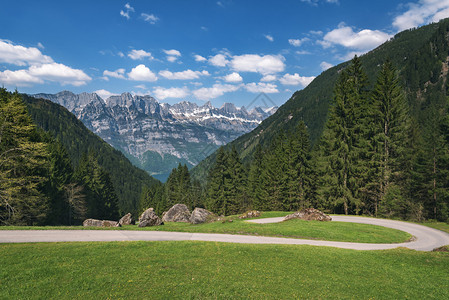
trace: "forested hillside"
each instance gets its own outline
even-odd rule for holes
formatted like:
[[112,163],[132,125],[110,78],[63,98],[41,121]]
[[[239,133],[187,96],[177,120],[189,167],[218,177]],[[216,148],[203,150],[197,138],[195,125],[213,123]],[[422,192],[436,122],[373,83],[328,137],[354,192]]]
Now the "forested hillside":
[[[240,137],[226,146],[228,150],[235,146],[244,163],[252,160],[257,145],[267,148],[280,130],[288,131],[294,129],[302,120],[306,125],[310,135],[311,144],[315,145],[322,134],[329,110],[329,106],[333,98],[334,86],[341,70],[348,66],[349,62],[345,62],[325,71],[304,89],[293,94],[291,98],[273,115],[265,120],[254,130]],[[441,68],[441,63],[446,58],[436,57],[430,49],[438,51],[440,56],[444,56],[444,49],[432,47],[433,42],[439,36],[444,37],[449,20],[444,20],[438,23],[425,26],[420,28],[399,33],[393,38],[360,58],[367,76],[371,88],[383,63],[389,59],[401,75],[400,79],[402,87],[408,87],[407,96],[410,105],[416,105],[417,80],[422,85],[438,74],[430,72],[429,68]],[[207,176],[214,162],[218,152],[215,152],[195,167],[192,171],[192,177],[199,180],[204,184]]]
[[32,98],[26,95],[22,95],[23,99],[27,103],[28,109],[32,118],[37,126],[47,132],[60,143],[66,149],[72,165],[77,167],[83,159],[87,159],[88,154],[94,156],[99,166],[109,173],[110,179],[117,195],[118,199],[118,207],[120,214],[125,214],[128,212],[136,213],[138,202],[143,186],[150,186],[158,182],[144,171],[134,167],[122,153],[112,147],[90,131],[72,114],[63,107],[48,100]]
[[303,91],[298,92],[274,115],[265,121],[254,131],[221,148],[193,171],[193,178],[203,178],[203,205],[214,212],[227,215],[241,212],[247,209],[272,210],[293,210],[311,206],[331,213],[360,214],[418,220],[433,219],[447,222],[449,215],[449,19],[419,29],[406,31],[364,56],[342,64],[323,73]]

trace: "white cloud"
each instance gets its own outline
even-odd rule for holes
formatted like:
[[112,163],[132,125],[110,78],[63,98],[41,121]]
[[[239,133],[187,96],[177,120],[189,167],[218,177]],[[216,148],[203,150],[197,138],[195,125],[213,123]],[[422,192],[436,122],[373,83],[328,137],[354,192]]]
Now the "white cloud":
[[247,72],[256,72],[260,73],[264,75],[282,72],[285,68],[284,62],[285,58],[280,55],[266,55],[262,56],[254,54],[244,54],[246,55],[234,56],[230,63],[232,69],[236,71]]
[[157,77],[149,68],[142,64],[141,64],[130,70],[132,71],[128,73],[128,78],[132,80],[139,81],[145,81],[152,82],[157,80]]
[[105,70],[103,73],[103,75],[105,78],[112,77],[120,79],[125,79],[124,73],[125,75],[125,69],[121,68],[114,71]]
[[141,13],[141,16],[145,22],[149,22],[151,24],[155,24],[159,19],[158,17],[153,14]]
[[305,87],[316,78],[314,77],[309,77],[301,76],[297,73],[293,74],[288,74],[287,72],[279,81],[284,85],[290,85],[295,86],[302,85],[300,86]]
[[40,78],[31,75],[28,70],[20,70],[14,71],[6,70],[2,72],[0,72],[0,83],[3,84],[10,85],[25,86],[29,86],[33,84],[39,83],[43,83],[44,81]]
[[291,44],[293,46],[297,47],[301,46],[304,42],[311,40],[309,38],[305,37],[306,38],[298,39],[290,39],[288,40],[289,44]]
[[146,86],[142,84],[138,85],[137,85],[134,87],[141,89],[146,89]]
[[33,83],[43,83],[46,81],[57,82],[63,85],[67,85],[80,86],[85,84],[92,79],[81,70],[71,68],[62,64],[56,63],[51,63],[49,64],[33,65],[26,69],[14,71],[6,70],[0,73],[0,82],[6,84],[12,84],[20,86],[27,86]]
[[180,51],[173,49],[169,50],[163,50],[165,54],[172,56],[181,56],[181,55]]
[[129,21],[130,17],[130,12],[134,12],[135,11],[133,7],[131,7],[129,3],[126,3],[125,6],[125,10],[121,10],[120,13],[120,15],[128,19]]
[[252,82],[254,83],[249,83],[245,85],[245,89],[250,92],[255,93],[278,93],[277,85],[270,83],[264,83],[258,82],[260,83],[256,83]]
[[54,62],[52,58],[42,54],[39,49],[32,47],[27,47],[16,45],[9,41],[4,40],[0,40],[0,63],[6,63],[21,66],[29,66],[28,69],[12,70],[6,70],[0,73],[0,83],[21,86],[28,86],[37,83],[43,83],[46,81],[57,82],[63,85],[68,84],[78,86],[85,84],[92,79],[81,70],[71,68],[65,65]]
[[300,55],[307,55],[311,54],[311,52],[303,50],[299,50],[301,51],[295,51],[295,54]]
[[134,60],[139,60],[147,57],[150,59],[152,59],[153,58],[151,53],[143,50],[136,50],[134,49],[128,53],[128,57],[129,57]]
[[226,55],[222,54],[218,54],[209,58],[209,63],[213,65],[218,67],[222,67],[226,66],[229,62],[226,57]]
[[310,34],[315,35],[321,35],[324,33],[321,31],[316,31],[313,30],[309,31]]
[[[318,6],[318,4],[319,0],[301,0],[299,1],[304,2],[309,4],[313,6]],[[339,4],[339,0],[326,0],[323,2],[335,4]]]
[[44,49],[45,49],[44,45],[40,42],[38,42],[37,46],[39,47],[37,48]]
[[201,100],[208,100],[216,98],[221,96],[225,94],[225,93],[237,91],[240,87],[239,85],[223,84],[214,84],[212,87],[208,88],[201,88],[193,91],[194,96],[198,99]]
[[268,41],[273,42],[274,40],[273,36],[269,35],[264,35],[264,36]]
[[238,72],[234,72],[232,73],[227,75],[223,78],[226,82],[235,83],[242,82],[243,80],[243,79],[240,74],[236,73]]
[[330,63],[324,61],[320,63],[321,70],[324,71],[334,66]]
[[201,76],[208,76],[210,75],[208,71],[202,70],[204,71],[193,71],[189,69],[184,71],[178,72],[173,72],[166,70],[161,71],[160,70],[159,75],[170,80],[186,80],[197,79]]
[[56,63],[50,64],[45,64],[38,66],[31,66],[29,69],[29,73],[33,76],[46,80],[51,81],[58,82],[62,84],[68,84],[76,86],[80,86],[85,84],[92,79],[81,70],[71,68],[62,64]]
[[23,66],[37,64],[52,63],[53,61],[51,57],[42,54],[40,50],[36,48],[32,47],[28,48],[23,46],[13,44],[9,41],[4,40],[0,40],[0,63],[6,63],[15,65],[19,66]]
[[393,26],[397,28],[399,32],[400,31],[411,28],[426,24],[430,22],[436,22],[441,19],[449,17],[449,0],[421,0],[416,3],[409,3],[407,6],[408,10],[394,19]]
[[167,53],[167,59],[169,62],[173,62],[177,60],[181,55],[180,51],[173,49],[169,50],[163,50],[166,55]]
[[181,88],[174,88],[176,87],[170,88],[169,88],[158,87],[154,88],[153,93],[157,99],[163,100],[167,98],[184,98],[189,94],[189,90],[185,87]]
[[202,62],[207,60],[206,58],[200,55],[194,55],[195,61],[200,62]]
[[338,28],[333,30],[329,32],[324,36],[323,41],[320,42],[323,47],[327,47],[333,45],[340,45],[352,49],[362,51],[367,51],[372,49],[378,46],[388,40],[392,36],[384,32],[377,30],[373,30],[365,29],[358,32],[354,32],[352,28],[341,23]]
[[264,82],[269,82],[277,80],[277,77],[274,75],[266,75],[262,77],[261,81]]
[[118,94],[115,94],[106,90],[102,89],[99,90],[94,91],[94,93],[95,93],[99,96],[104,100],[108,99],[109,97],[117,95]]
[[120,57],[124,57],[125,56],[123,52],[119,51],[121,52],[118,52],[118,56]]

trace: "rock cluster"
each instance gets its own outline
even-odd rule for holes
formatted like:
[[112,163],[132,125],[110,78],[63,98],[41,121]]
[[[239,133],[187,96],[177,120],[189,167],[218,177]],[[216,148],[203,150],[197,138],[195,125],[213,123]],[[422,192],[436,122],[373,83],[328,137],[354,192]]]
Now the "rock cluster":
[[168,210],[168,211],[163,213],[162,220],[164,222],[184,222],[188,223],[191,216],[191,214],[188,208],[185,204],[175,204],[175,205]]
[[253,218],[260,217],[261,214],[260,211],[252,210],[253,211],[248,211],[243,214],[239,216],[239,219]]
[[139,227],[156,226],[161,225],[164,223],[163,222],[155,213],[153,208],[149,208],[142,213],[139,219]]
[[308,208],[302,210],[286,216],[283,220],[284,221],[292,219],[312,220],[323,221],[331,221],[332,219],[331,217],[325,214],[319,210],[312,208]]
[[122,226],[117,222],[115,221],[103,220],[91,219],[87,219],[83,221],[83,226],[86,227],[118,227]]
[[[167,211],[163,213],[162,219],[158,217],[153,208],[149,208],[143,212],[139,218],[139,227],[155,226],[162,225],[166,222],[183,222],[197,224],[208,222],[216,220],[216,215],[205,209],[201,208],[197,208],[191,213],[186,205],[182,204],[176,204]],[[135,223],[130,212],[119,220],[119,222],[105,220],[87,219],[83,222],[83,226],[106,227],[120,227],[124,225],[130,225]]]
[[134,221],[132,217],[131,213],[128,213],[119,220],[119,224],[122,226],[125,225],[129,225],[134,224]]
[[208,221],[213,219],[215,215],[211,212],[205,209],[201,208],[195,208],[190,217],[189,221],[193,224],[197,224],[204,223]]

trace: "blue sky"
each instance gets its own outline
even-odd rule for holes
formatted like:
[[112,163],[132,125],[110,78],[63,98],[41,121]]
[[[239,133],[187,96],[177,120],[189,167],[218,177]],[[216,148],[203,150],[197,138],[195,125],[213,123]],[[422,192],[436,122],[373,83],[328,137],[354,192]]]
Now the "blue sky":
[[284,104],[296,90],[302,89],[325,69],[371,50],[402,30],[427,24],[449,16],[449,0],[364,1],[346,0],[326,0],[240,1],[235,0],[187,1],[162,0],[142,1],[83,1],[32,1],[14,0],[3,3],[0,13],[0,84],[11,90],[15,89],[27,93],[55,93],[66,89],[76,93],[96,92],[104,98],[124,92],[152,95],[161,102],[174,103],[187,100],[201,104],[209,100],[216,106],[228,102],[248,106],[262,91],[277,105]]

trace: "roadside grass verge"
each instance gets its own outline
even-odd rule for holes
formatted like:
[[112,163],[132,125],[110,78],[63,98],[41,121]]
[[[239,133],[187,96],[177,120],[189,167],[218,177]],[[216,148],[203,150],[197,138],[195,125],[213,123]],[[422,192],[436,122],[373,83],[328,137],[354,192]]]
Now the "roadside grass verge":
[[449,225],[448,223],[440,222],[431,222],[427,221],[429,222],[417,223],[418,224],[424,225],[426,226],[443,231],[447,233],[449,233]]
[[294,298],[373,299],[449,299],[449,252],[420,252],[401,248],[382,251],[360,251],[323,247],[283,245],[255,245],[203,242],[100,242],[92,243],[65,243],[0,244],[0,299],[116,299],[127,298],[176,299],[232,298],[243,299],[290,299]]
[[[334,222],[307,221],[295,219],[280,223],[262,224],[249,223],[244,220],[238,219],[238,216],[231,216],[222,221],[195,225],[188,223],[182,223],[168,222],[161,226],[140,228],[135,225],[130,225],[117,228],[105,228],[76,226],[70,227],[56,227],[52,226],[44,227],[7,227],[1,228],[10,230],[23,229],[85,229],[131,230],[169,231],[182,232],[207,233],[216,233],[267,236],[322,240],[365,243],[399,243],[404,242],[410,239],[411,235],[405,232],[385,227],[365,224]],[[264,212],[261,217],[262,218],[285,216],[289,212]]]

